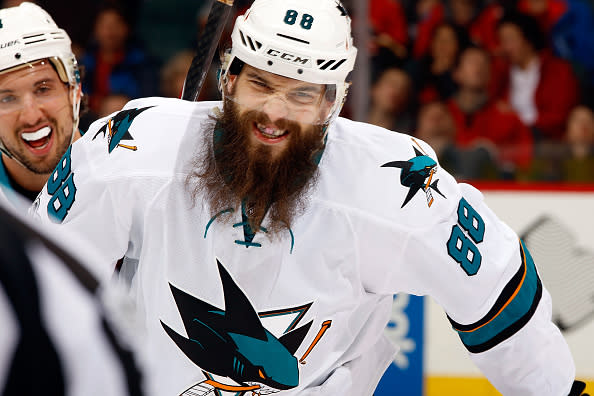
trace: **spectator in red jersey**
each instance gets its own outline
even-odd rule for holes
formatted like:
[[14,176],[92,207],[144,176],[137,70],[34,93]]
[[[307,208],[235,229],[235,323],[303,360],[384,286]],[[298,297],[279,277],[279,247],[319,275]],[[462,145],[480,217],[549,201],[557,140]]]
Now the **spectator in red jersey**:
[[419,20],[417,26],[417,33],[414,43],[413,54],[415,58],[420,58],[429,51],[431,38],[437,26],[446,21],[467,30],[469,36],[473,43],[488,49],[490,53],[495,53],[498,47],[497,24],[503,13],[503,6],[498,2],[485,5],[483,0],[450,0],[443,3],[436,1],[430,0],[418,3]]
[[577,104],[578,98],[576,79],[570,65],[564,61],[553,56],[549,50],[545,50],[545,41],[537,21],[530,16],[518,13],[506,15],[500,22],[498,31],[502,52],[509,64],[505,73],[501,76],[502,98],[518,115],[524,124],[531,128],[534,137],[539,141],[543,138],[561,140],[565,126],[566,119],[571,109]]
[[438,157],[441,166],[458,179],[469,180],[492,178],[496,177],[496,167],[490,151],[481,146],[465,148],[458,147],[455,143],[456,126],[446,105],[441,102],[431,102],[422,106],[418,115],[416,136],[431,145]]
[[484,2],[479,0],[449,0],[449,6],[446,10],[450,20],[456,25],[466,28],[473,43],[487,49],[490,53],[495,53],[498,47],[497,30],[497,23],[503,15],[503,7],[499,4],[495,2],[487,5],[483,5]]
[[444,21],[445,15],[445,8],[440,0],[418,0],[416,7],[417,20],[416,29],[416,35],[413,47],[413,54],[414,58],[419,59],[427,54],[431,45],[431,41],[436,27]]
[[383,71],[373,85],[371,89],[371,105],[367,122],[391,130],[404,133],[413,133],[413,121],[412,82],[409,75],[399,68],[392,67]]
[[369,0],[369,18],[371,23],[373,39],[371,53],[376,70],[384,68],[389,64],[401,64],[408,54],[407,48],[408,42],[408,27],[405,13],[401,5],[398,0]]
[[459,87],[457,93],[446,103],[453,119],[456,129],[455,141],[458,146],[465,148],[470,148],[482,146],[489,150],[497,161],[501,174],[505,178],[510,178],[514,175],[517,168],[527,168],[531,161],[533,148],[533,141],[531,132],[520,120],[514,112],[496,104],[489,96],[490,62],[489,54],[483,49],[476,47],[470,47],[462,53],[453,75]]
[[469,40],[465,30],[452,24],[444,23],[437,27],[432,38],[430,52],[418,61],[413,61],[409,68],[415,85],[415,89],[418,94],[418,101],[422,104],[438,100],[446,100],[455,92],[456,88],[455,84],[452,78],[451,73],[456,63],[460,52],[469,45]]

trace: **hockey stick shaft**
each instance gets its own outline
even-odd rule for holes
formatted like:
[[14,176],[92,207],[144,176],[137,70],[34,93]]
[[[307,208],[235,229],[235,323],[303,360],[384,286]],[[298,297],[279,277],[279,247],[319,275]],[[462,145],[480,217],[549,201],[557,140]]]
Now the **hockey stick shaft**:
[[201,89],[204,82],[220,38],[232,9],[234,0],[215,0],[210,10],[206,24],[198,40],[197,50],[196,54],[191,63],[186,77],[182,94],[182,99],[186,100],[195,101],[198,97]]

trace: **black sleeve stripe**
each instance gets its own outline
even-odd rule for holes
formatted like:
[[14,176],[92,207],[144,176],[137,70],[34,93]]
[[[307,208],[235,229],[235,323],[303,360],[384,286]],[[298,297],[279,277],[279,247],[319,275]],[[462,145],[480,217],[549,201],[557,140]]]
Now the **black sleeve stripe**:
[[522,281],[526,272],[526,263],[522,245],[520,242],[520,257],[521,263],[520,267],[514,276],[510,280],[503,290],[493,306],[485,316],[477,322],[467,325],[461,324],[456,322],[448,316],[447,317],[454,329],[458,331],[472,331],[491,321],[504,307],[510,300],[516,291],[521,287]]
[[520,240],[521,267],[508,283],[487,315],[477,322],[470,325],[461,325],[449,319],[468,351],[475,353],[483,352],[497,345],[512,336],[524,326],[532,317],[537,308],[542,296],[542,284],[531,256],[524,244]]
[[469,346],[470,345],[464,345],[469,352],[478,353],[486,351],[490,349],[509,338],[519,331],[532,317],[537,308],[542,296],[542,282],[538,279],[536,296],[528,312],[517,321],[487,342],[482,344]]

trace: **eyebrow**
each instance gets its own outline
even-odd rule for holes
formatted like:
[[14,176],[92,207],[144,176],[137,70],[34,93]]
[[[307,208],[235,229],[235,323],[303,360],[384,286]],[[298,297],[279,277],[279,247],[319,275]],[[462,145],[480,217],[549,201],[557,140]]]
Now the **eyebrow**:
[[[39,79],[32,84],[33,87],[37,87],[43,84],[51,83],[55,83],[56,81],[51,77],[44,77]],[[14,89],[0,89],[0,94],[11,93],[15,91]]]
[[269,82],[265,79],[256,73],[254,72],[248,72],[247,75],[248,78],[251,78],[256,79],[264,83],[269,84]]
[[[299,86],[291,90],[296,91],[302,91],[309,92],[320,93],[322,90],[321,86],[317,85],[302,85],[304,86]],[[247,75],[248,78],[252,78],[264,83],[269,86],[273,85],[267,80],[266,79],[255,72],[248,72]]]

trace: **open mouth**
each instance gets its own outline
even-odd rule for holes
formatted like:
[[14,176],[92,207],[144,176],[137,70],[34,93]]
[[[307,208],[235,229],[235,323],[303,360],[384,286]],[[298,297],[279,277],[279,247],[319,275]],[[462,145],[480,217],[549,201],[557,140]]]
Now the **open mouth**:
[[50,142],[53,130],[48,126],[45,126],[33,132],[26,132],[21,134],[21,137],[26,144],[31,148],[36,150],[40,150],[45,148]]
[[255,123],[254,125],[257,132],[256,134],[259,139],[266,142],[275,143],[285,139],[289,134],[288,130],[281,129],[277,129],[271,126],[266,125],[258,123]]

